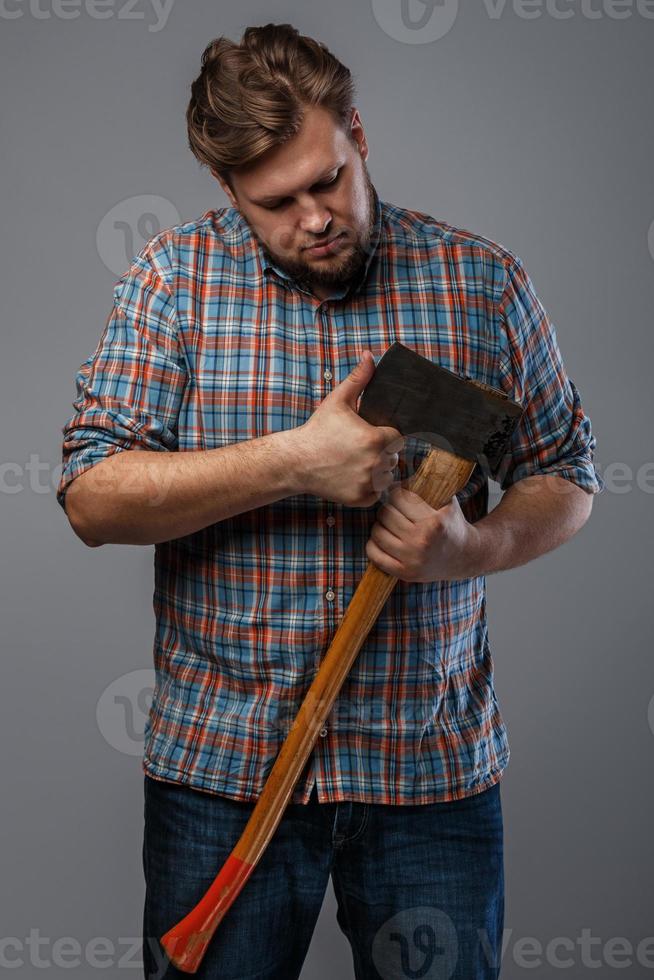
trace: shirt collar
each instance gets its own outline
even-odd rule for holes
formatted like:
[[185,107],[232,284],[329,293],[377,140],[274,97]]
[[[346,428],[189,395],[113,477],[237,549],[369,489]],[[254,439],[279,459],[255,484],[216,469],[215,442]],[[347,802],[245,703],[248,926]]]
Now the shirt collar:
[[[354,281],[346,286],[335,290],[329,298],[340,299],[359,291],[365,281],[373,259],[376,255],[381,236],[382,214],[382,205],[375,189],[373,187],[374,199],[374,225],[367,259],[358,276]],[[253,241],[258,250],[264,273],[273,272],[284,280],[291,283],[296,281],[273,261],[264,252],[257,240],[253,237]]]

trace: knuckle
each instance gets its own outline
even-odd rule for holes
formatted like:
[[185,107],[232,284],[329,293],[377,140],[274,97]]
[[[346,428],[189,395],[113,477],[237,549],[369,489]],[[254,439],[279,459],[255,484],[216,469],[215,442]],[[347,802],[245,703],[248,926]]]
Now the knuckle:
[[438,535],[442,530],[442,522],[440,517],[436,514],[428,516],[424,519],[425,533],[428,538],[432,538]]
[[418,554],[422,556],[429,550],[430,543],[429,538],[424,535],[424,533],[419,533],[421,534],[416,535],[415,544],[415,548]]

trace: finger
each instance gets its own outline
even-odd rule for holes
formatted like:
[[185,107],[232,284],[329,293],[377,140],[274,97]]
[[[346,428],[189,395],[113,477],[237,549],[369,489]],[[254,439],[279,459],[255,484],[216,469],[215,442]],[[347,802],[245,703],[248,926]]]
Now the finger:
[[402,487],[401,481],[393,479],[392,475],[391,475],[388,482],[383,491],[381,497],[381,502],[385,504],[390,502],[392,498],[391,496],[396,489]]
[[454,494],[450,499],[443,503],[436,511],[441,511],[448,508],[455,507],[459,506],[458,498]]
[[376,545],[388,555],[398,560],[402,559],[405,553],[406,547],[402,539],[390,531],[382,524],[376,522],[372,527],[370,536]]
[[377,522],[382,525],[390,532],[399,537],[406,537],[415,526],[415,522],[409,518],[395,507],[390,501],[386,501],[377,511],[375,517]]
[[380,426],[379,428],[383,434],[386,440],[385,451],[392,451],[390,452],[400,451],[404,448],[405,438],[396,428]]
[[423,498],[400,485],[393,488],[389,493],[389,501],[400,513],[413,522],[417,522],[435,514],[436,512]]
[[392,471],[377,468],[379,469],[374,470],[372,476],[372,485],[374,490],[378,493],[386,493],[388,487],[392,486],[394,481]]
[[392,576],[399,577],[399,572],[402,571],[402,564],[386,554],[371,538],[366,544],[366,554],[369,560],[384,572]]
[[399,461],[399,452],[389,452],[386,449],[386,454],[388,457],[388,464],[392,470],[398,465]]

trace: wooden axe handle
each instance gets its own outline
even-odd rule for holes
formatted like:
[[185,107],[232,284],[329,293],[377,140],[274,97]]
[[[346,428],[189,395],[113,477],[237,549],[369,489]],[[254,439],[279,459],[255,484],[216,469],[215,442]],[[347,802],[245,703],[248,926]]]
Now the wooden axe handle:
[[[369,562],[315,678],[308,690],[291,728],[278,754],[260,795],[239,840],[209,888],[194,908],[162,937],[161,942],[171,962],[183,972],[194,973],[198,968],[216,928],[242,889],[274,834],[321,729],[360,649],[397,581]],[[435,509],[442,507],[467,484],[476,463],[434,447],[423,460],[407,488],[420,496]]]

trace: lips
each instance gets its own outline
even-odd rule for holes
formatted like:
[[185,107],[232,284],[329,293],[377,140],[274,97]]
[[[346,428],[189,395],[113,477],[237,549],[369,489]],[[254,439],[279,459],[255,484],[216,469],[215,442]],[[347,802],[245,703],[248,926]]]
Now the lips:
[[316,251],[334,243],[343,236],[344,233],[339,233],[339,234],[331,238],[323,240],[319,242],[312,243],[312,245],[308,246],[304,249],[309,251],[316,250]]

